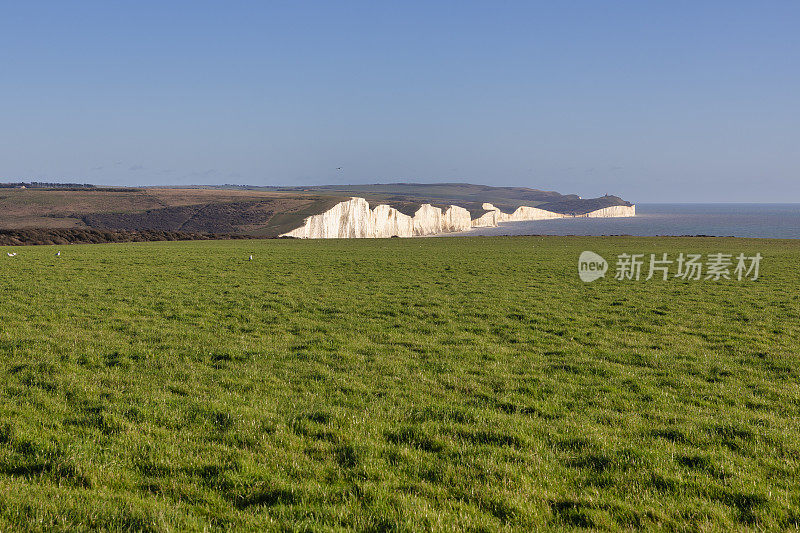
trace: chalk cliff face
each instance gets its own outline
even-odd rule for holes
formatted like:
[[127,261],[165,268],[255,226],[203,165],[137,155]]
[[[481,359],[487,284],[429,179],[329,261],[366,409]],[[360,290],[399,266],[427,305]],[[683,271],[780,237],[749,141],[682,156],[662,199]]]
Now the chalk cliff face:
[[[372,220],[374,220],[374,231],[365,233],[364,237],[370,236],[375,237],[410,236],[413,234],[414,222],[412,218],[385,204],[380,204],[372,212]],[[364,200],[359,198],[357,200]],[[369,209],[367,204],[367,211]]]
[[630,206],[612,206],[592,211],[583,215],[575,215],[581,217],[630,217],[635,216],[635,204]]
[[539,220],[558,218],[564,218],[570,216],[562,214],[531,207],[523,206],[519,207],[511,214],[504,213],[490,203],[484,203],[482,207],[488,212],[472,221],[472,227],[494,227],[503,222]]
[[457,206],[451,205],[445,212],[443,215],[442,224],[442,230],[445,232],[452,232],[463,231],[471,227],[471,215],[467,209]]
[[412,217],[404,214],[390,206],[382,204],[371,210],[366,199],[354,197],[350,200],[337,204],[326,212],[306,218],[303,226],[283,235],[300,238],[377,238],[397,236],[404,237],[431,235],[441,233],[468,230],[471,226],[471,217],[466,209],[456,206],[451,206],[443,213],[441,209],[428,204],[423,204]]
[[[323,213],[306,218],[303,226],[286,234],[292,236],[306,238],[350,238],[367,236],[366,231],[368,227],[374,232],[374,220],[372,220],[372,213],[366,200],[354,197],[351,201],[341,202]],[[386,224],[390,223],[389,219],[382,221]]]
[[[525,206],[518,207],[512,214],[504,213],[490,203],[484,203],[482,208],[488,211],[472,221],[469,211],[461,207],[452,205],[444,211],[429,204],[423,204],[411,217],[388,205],[381,204],[372,209],[364,198],[353,197],[349,200],[337,204],[326,212],[306,218],[302,226],[283,235],[298,238],[380,238],[396,236],[401,237],[432,235],[443,233],[465,231],[473,227],[493,227],[504,222],[539,220],[559,218],[573,218],[573,216]],[[635,216],[635,205],[606,207],[575,217],[624,217]]]

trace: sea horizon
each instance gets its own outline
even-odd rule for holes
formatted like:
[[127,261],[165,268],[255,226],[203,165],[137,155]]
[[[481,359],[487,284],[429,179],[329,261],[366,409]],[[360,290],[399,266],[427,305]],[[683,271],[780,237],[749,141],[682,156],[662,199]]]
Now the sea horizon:
[[518,235],[597,236],[627,235],[634,236],[699,236],[795,239],[800,238],[800,203],[689,202],[683,203],[668,202],[652,203],[635,203],[637,216],[618,218],[571,218],[501,223],[498,227],[476,229],[451,235],[500,236]]

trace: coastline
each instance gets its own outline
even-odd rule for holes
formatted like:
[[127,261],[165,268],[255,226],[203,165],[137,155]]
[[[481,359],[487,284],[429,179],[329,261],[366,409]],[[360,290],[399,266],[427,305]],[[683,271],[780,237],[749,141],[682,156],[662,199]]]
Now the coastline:
[[528,206],[520,206],[511,213],[507,213],[487,202],[482,205],[483,213],[474,219],[470,212],[461,206],[451,205],[444,209],[424,202],[412,215],[405,214],[387,204],[378,204],[373,209],[365,198],[351,196],[350,200],[338,203],[328,210],[305,218],[301,226],[280,236],[306,239],[414,237],[459,233],[478,228],[496,228],[502,223],[559,219],[636,217],[636,204],[608,206],[583,213],[561,213]]
[[[800,204],[794,203],[638,203],[636,216],[628,218],[611,218],[587,220],[578,218],[524,222],[514,222],[504,223],[494,228],[478,228],[457,235],[484,236],[538,235],[561,236],[625,236],[648,237],[726,237],[772,239],[800,239]],[[456,236],[449,234],[441,236]]]

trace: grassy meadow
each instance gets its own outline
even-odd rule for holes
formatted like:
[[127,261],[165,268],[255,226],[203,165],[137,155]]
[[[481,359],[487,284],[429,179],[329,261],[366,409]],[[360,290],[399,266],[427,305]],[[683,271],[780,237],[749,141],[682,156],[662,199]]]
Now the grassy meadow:
[[[339,241],[210,241],[2,248],[0,258],[0,531],[20,530],[392,530],[477,531],[556,529],[776,530],[800,528],[800,241],[703,238],[460,237]],[[610,277],[585,285],[577,276],[577,257],[583,249],[596,251],[611,262],[619,253],[762,253],[761,277],[756,281],[616,281]]]

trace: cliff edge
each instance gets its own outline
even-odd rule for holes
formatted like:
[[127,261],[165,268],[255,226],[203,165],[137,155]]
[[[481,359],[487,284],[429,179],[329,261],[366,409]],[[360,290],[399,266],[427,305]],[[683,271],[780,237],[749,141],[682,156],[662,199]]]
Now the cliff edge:
[[286,237],[303,238],[376,238],[421,236],[463,231],[476,227],[494,227],[504,222],[524,221],[581,217],[626,217],[635,216],[635,204],[614,205],[579,214],[571,214],[552,211],[536,207],[520,206],[511,213],[505,213],[490,203],[482,203],[483,214],[473,220],[468,209],[454,205],[443,209],[428,203],[420,205],[413,215],[405,214],[387,204],[381,204],[371,209],[367,200],[359,197],[353,197],[349,200],[340,202],[325,212],[307,217],[301,226],[280,236]]
[[354,197],[347,201],[340,202],[324,213],[307,217],[302,226],[282,235],[299,238],[373,238],[422,236],[450,232],[464,231],[471,228],[471,217],[466,209],[452,205],[444,211],[430,204],[422,204],[412,217],[388,205],[382,203],[371,210],[369,204],[364,198]]

